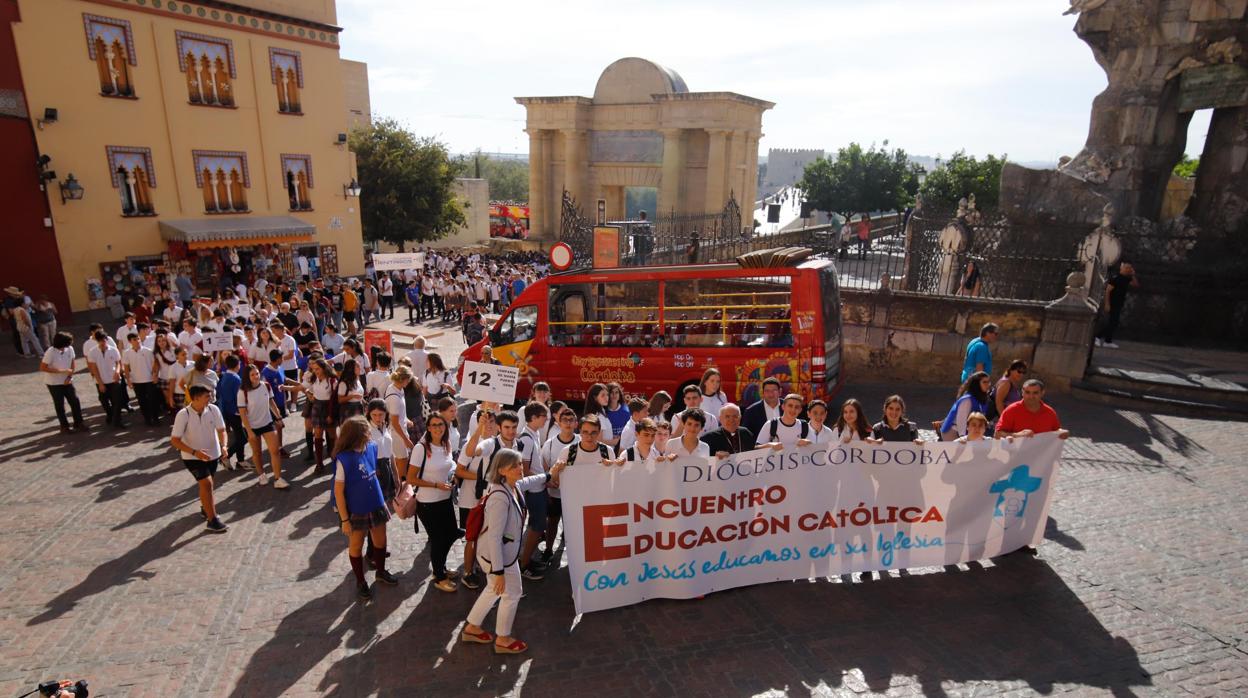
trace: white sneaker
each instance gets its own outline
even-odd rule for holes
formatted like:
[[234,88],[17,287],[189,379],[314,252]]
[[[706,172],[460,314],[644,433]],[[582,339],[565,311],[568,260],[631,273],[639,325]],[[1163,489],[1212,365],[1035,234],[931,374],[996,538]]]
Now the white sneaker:
[[1096,339],[1095,337],[1094,343],[1096,347],[1102,347],[1104,343],[1102,341],[1098,336]]
[[270,479],[268,473],[261,473],[259,476],[257,485],[262,486],[266,486],[269,482]]
[[284,479],[280,477],[274,480],[273,485],[275,489],[286,489],[290,487],[289,483]]
[[1111,342],[1107,342],[1102,345],[1107,348],[1115,349],[1119,348],[1119,345],[1115,343]]

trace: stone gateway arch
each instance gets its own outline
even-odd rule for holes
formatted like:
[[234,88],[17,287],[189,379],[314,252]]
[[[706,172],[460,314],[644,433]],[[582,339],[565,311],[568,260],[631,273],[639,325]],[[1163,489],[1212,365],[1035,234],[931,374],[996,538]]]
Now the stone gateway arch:
[[653,187],[658,189],[657,213],[697,214],[721,211],[731,194],[749,210],[755,197],[762,114],[775,104],[730,92],[690,92],[679,74],[645,59],[631,57],[614,61],[600,76],[592,98],[579,96],[517,97],[516,101],[527,109],[526,130],[529,136],[531,235],[535,239],[553,240],[558,232],[562,191],[568,191],[588,214],[599,198],[605,200],[608,220],[624,219],[626,187]]

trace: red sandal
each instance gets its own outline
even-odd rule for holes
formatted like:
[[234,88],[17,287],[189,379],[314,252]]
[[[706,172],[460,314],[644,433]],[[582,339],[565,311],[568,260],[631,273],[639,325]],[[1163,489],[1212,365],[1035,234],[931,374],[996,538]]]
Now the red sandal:
[[497,654],[517,654],[525,652],[528,649],[527,644],[518,639],[505,646],[496,644],[494,646],[494,652]]
[[492,634],[487,631],[482,630],[480,633],[473,633],[465,629],[461,633],[461,639],[466,642],[485,644],[494,642],[495,638]]

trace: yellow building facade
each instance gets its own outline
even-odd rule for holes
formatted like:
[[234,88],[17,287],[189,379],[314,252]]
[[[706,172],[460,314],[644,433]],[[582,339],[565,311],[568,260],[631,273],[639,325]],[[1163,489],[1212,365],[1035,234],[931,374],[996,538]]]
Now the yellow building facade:
[[[297,272],[298,255],[318,260],[323,273],[348,277],[365,271],[358,200],[346,191],[355,174],[346,143],[348,74],[339,53],[334,0],[255,0],[230,2],[166,0],[19,0],[21,19],[12,28],[39,150],[51,159],[43,166],[58,173],[46,186],[72,310],[101,307],[107,297],[140,286],[167,286],[173,272],[187,271],[201,291],[209,291],[225,277],[247,281],[259,274],[274,278]],[[64,186],[71,172],[82,196]]]

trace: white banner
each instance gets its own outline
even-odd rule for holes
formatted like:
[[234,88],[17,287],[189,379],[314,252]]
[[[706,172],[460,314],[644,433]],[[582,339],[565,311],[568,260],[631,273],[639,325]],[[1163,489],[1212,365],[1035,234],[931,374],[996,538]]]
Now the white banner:
[[955,443],[811,446],[780,451],[765,449],[735,455],[725,460],[686,458],[656,464],[634,463],[616,467],[574,465],[561,475],[561,490],[573,595],[577,613],[623,606],[654,598],[689,598],[724,589],[762,583],[889,569],[944,565],[997,556],[1042,541],[1049,504],[1049,494],[1063,442],[1051,433],[1030,438],[961,444]]
[[425,255],[422,251],[413,253],[373,253],[372,258],[375,271],[407,270],[412,269],[423,269],[425,261]]

